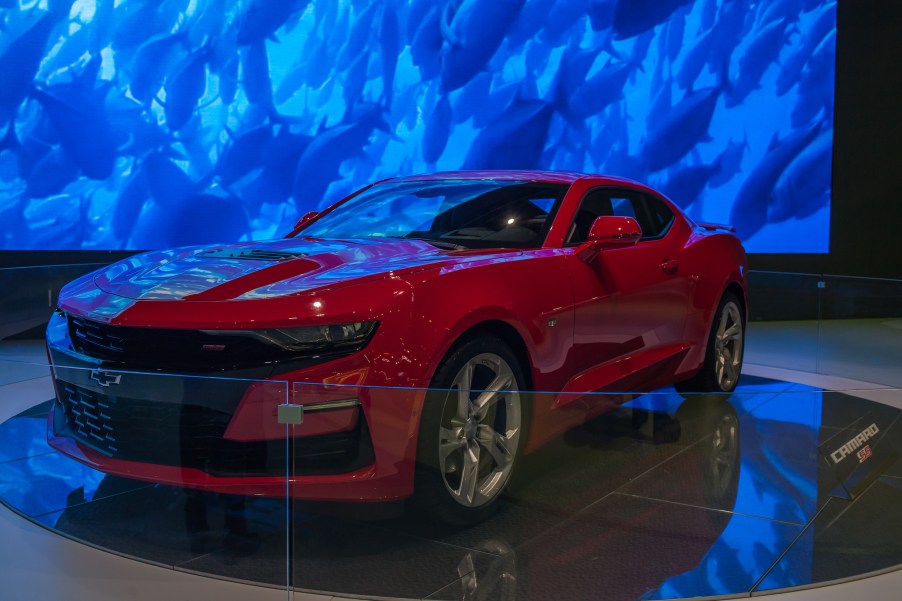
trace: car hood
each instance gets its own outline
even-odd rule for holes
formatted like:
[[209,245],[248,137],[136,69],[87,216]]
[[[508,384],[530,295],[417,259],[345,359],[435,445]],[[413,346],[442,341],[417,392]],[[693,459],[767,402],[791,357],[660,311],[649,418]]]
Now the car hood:
[[167,251],[155,251],[128,258],[95,273],[94,284],[105,292],[134,300],[187,300],[208,301],[263,298],[288,295],[386,277],[386,275],[465,261],[497,252],[443,250],[423,241],[390,239],[324,240],[300,238],[225,245],[181,248]]

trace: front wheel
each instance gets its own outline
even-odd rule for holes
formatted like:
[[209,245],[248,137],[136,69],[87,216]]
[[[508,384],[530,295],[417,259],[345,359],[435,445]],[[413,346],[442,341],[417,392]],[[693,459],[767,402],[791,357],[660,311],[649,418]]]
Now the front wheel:
[[745,320],[739,299],[732,293],[726,293],[718,305],[707,344],[704,365],[697,375],[690,379],[676,384],[677,391],[687,393],[730,393],[736,388],[740,376],[743,357],[744,333]]
[[437,371],[425,400],[420,424],[414,502],[422,512],[449,524],[470,524],[483,520],[493,512],[510,479],[524,439],[525,409],[520,391],[525,381],[518,361],[508,346],[494,337],[479,337],[463,343],[449,354]]

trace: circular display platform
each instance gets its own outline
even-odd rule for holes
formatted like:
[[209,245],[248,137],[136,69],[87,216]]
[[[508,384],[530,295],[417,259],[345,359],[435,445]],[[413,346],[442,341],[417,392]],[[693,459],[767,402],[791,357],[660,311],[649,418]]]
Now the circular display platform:
[[105,475],[51,449],[46,442],[48,400],[0,424],[0,500],[10,508],[57,533],[115,553],[182,570],[284,588],[288,553],[293,588],[339,595],[427,599],[599,599],[652,599],[734,595],[811,585],[887,570],[902,562],[902,465],[896,461],[902,444],[898,409],[848,394],[746,376],[736,393],[727,398],[683,398],[670,390],[639,396],[615,411],[572,430],[524,458],[496,516],[471,528],[449,528],[425,523],[396,505],[323,505],[206,493]]

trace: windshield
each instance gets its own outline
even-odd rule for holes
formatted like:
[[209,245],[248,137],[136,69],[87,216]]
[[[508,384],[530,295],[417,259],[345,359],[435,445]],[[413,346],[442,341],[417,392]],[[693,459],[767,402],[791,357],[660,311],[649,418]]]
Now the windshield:
[[539,247],[543,243],[552,219],[569,186],[561,184],[513,181],[473,180],[413,181],[389,182],[375,186],[325,214],[300,232],[297,236],[330,239],[385,237],[413,238],[463,248],[490,248],[499,247],[530,248]]

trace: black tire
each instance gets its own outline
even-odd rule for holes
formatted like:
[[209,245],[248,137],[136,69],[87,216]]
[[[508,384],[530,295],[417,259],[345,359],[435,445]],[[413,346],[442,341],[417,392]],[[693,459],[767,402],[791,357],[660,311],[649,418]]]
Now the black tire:
[[[736,295],[728,291],[722,298],[715,312],[707,343],[703,366],[695,376],[689,379],[675,384],[675,388],[682,393],[730,393],[736,388],[741,370],[744,353],[745,319],[742,304]],[[738,338],[727,343],[729,355],[733,360],[731,364],[735,369],[735,375],[725,377],[726,367],[722,368],[719,360],[725,357],[718,342],[718,330],[725,319],[728,328],[735,324],[739,328]],[[738,361],[735,357],[738,350]]]
[[[436,372],[425,400],[420,422],[414,495],[411,501],[417,511],[429,519],[452,525],[469,525],[485,520],[497,509],[499,500],[510,481],[526,437],[526,426],[529,414],[525,395],[520,392],[526,381],[517,357],[504,342],[494,337],[484,336],[466,340],[450,351]],[[511,384],[499,387],[501,392],[480,411],[472,403],[480,398],[478,394],[458,391],[487,389],[494,382],[508,379]],[[472,383],[465,388],[459,385],[469,374]],[[468,417],[464,422],[460,418],[463,404]],[[502,431],[504,435],[500,440],[493,436]],[[468,365],[473,370],[464,372]]]

